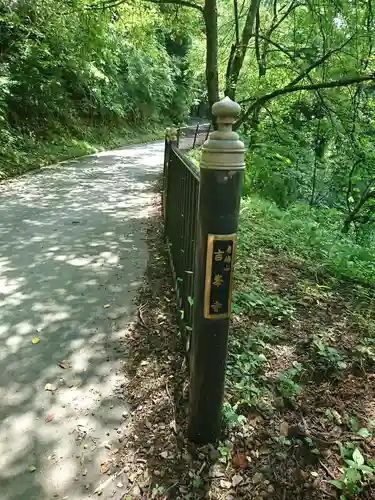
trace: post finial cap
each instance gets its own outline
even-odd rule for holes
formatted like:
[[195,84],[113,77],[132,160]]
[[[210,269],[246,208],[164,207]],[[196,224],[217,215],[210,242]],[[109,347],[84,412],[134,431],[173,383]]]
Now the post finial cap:
[[215,103],[212,107],[212,112],[214,116],[221,117],[230,117],[235,118],[241,113],[241,108],[239,104],[233,101],[227,96],[220,101]]
[[244,170],[244,144],[239,139],[238,133],[232,130],[233,125],[241,110],[240,105],[226,97],[220,101],[215,103],[212,107],[212,114],[217,117],[217,129],[211,133],[208,139],[204,144],[202,150],[202,156],[200,164],[201,168],[216,170]]

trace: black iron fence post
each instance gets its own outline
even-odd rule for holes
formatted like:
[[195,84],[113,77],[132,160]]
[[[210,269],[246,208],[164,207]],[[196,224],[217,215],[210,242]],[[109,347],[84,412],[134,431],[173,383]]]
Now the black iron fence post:
[[236,244],[236,235],[243,178],[244,160],[244,144],[240,141],[237,133],[232,130],[232,125],[240,112],[240,106],[227,97],[213,106],[212,111],[217,118],[218,130],[211,133],[203,148],[201,161],[196,260],[195,265],[194,312],[191,350],[190,393],[188,435],[189,439],[197,443],[215,442],[220,434],[221,414],[227,353],[228,334],[231,302],[233,270]]

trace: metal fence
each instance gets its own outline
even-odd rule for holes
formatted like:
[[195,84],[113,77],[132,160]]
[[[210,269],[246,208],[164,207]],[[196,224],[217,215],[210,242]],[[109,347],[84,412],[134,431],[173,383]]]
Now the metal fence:
[[180,150],[184,151],[192,149],[201,145],[207,140],[211,127],[211,123],[200,123],[196,123],[198,124],[185,127],[181,127],[177,129],[177,146]]
[[166,138],[165,145],[163,200],[164,219],[166,240],[169,248],[170,257],[182,322],[186,330],[190,331],[192,327],[193,311],[194,271],[196,239],[199,187],[200,177],[199,169],[178,149],[176,142]]

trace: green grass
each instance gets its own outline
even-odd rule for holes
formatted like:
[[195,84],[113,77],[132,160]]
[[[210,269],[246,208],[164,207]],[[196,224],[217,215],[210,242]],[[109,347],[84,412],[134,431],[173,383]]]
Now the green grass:
[[[345,236],[341,231],[344,218],[343,214],[337,210],[312,208],[299,202],[285,210],[279,209],[274,202],[254,196],[243,198],[239,226],[239,248],[244,251],[268,248],[284,254],[290,261],[307,265],[316,272],[325,272],[342,279],[354,280],[366,285],[375,286],[375,231],[372,246],[359,245],[349,236]],[[201,148],[188,152],[189,157],[198,167],[202,152]]]
[[[334,497],[336,488],[343,499],[375,498],[375,452],[364,442],[374,435],[374,404],[373,375],[375,368],[375,246],[361,246],[348,236],[341,233],[342,214],[333,210],[313,209],[299,204],[282,211],[273,203],[254,196],[242,200],[239,226],[233,300],[233,318],[229,341],[225,401],[223,408],[226,436],[236,434],[243,436],[256,436],[255,440],[241,440],[241,454],[254,456],[254,442],[259,447],[254,468],[249,477],[262,466],[269,468],[269,456],[281,457],[280,464],[274,460],[269,478],[276,489],[290,480],[285,460],[291,460],[293,466],[305,470],[313,477],[323,479],[330,488],[329,493]],[[318,427],[332,438],[330,443],[320,438]],[[325,473],[328,469],[334,471],[335,480]],[[318,488],[313,500],[322,498]],[[360,422],[353,428],[352,421]]]
[[82,129],[76,134],[70,133],[52,134],[47,138],[38,141],[34,136],[15,135],[2,148],[2,155],[0,159],[0,181],[4,180],[47,165],[70,159],[129,144],[150,142],[164,137],[165,127],[157,127],[149,129],[109,128],[96,126]]
[[373,247],[357,245],[350,237],[341,234],[342,215],[338,211],[318,209],[311,210],[308,206],[300,204],[295,205],[286,210],[279,210],[274,203],[254,197],[243,199],[239,227],[239,246],[240,256],[249,251],[262,251],[266,248],[283,255],[290,262],[307,266],[315,272],[327,273],[338,278],[358,281],[362,284],[375,287],[375,239]]

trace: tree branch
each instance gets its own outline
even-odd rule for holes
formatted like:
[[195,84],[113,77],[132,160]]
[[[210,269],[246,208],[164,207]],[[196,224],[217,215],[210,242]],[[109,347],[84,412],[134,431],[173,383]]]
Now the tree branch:
[[[272,41],[270,38],[272,33],[276,30],[295,8],[299,5],[298,1],[293,0],[282,17],[278,20],[278,16],[286,6],[285,3],[278,12],[277,7],[277,0],[273,0],[273,16],[270,27],[266,33],[266,37],[260,34],[260,20],[259,7],[257,11],[255,26],[255,49],[258,67],[259,78],[265,75],[267,70],[267,56],[269,52],[269,45],[273,45],[290,58],[292,57],[288,52],[277,43]],[[261,51],[259,42],[260,38],[264,42]]]
[[255,51],[258,67],[258,73],[259,77],[261,77],[263,73],[263,69],[260,52],[259,40],[260,36],[259,37],[260,27],[260,18],[259,9],[256,14],[255,29]]
[[[203,13],[203,7],[200,5],[193,2],[186,0],[147,0],[148,2],[156,4],[169,4],[187,7],[196,9]],[[127,3],[127,0],[111,1],[107,1],[103,0],[105,1],[95,3],[88,6],[88,10],[99,10],[111,8],[115,7],[122,4]]]
[[237,46],[239,43],[239,26],[238,9],[238,5],[237,0],[234,0],[234,9],[235,27],[235,33],[236,40],[235,42]]
[[257,35],[257,36],[264,41],[271,45],[272,45],[289,57],[289,58],[293,60],[291,53],[289,52],[278,43],[271,40],[260,34]]
[[225,94],[234,100],[235,96],[236,88],[239,76],[246,54],[249,42],[253,34],[254,23],[260,4],[260,0],[251,0],[247,13],[246,19],[243,28],[240,43],[240,45],[236,46],[232,57],[228,61],[226,73],[227,76],[225,84]]
[[268,94],[266,94],[255,100],[250,106],[237,123],[237,127],[244,122],[257,107],[277,97],[290,93],[301,91],[307,91],[330,88],[343,87],[368,81],[374,80],[374,74],[361,75],[363,76],[358,75],[354,77],[330,81],[307,85],[299,85],[293,86],[290,84],[280,89],[278,89]]
[[[286,11],[277,22],[277,14],[274,9],[274,18],[271,24],[271,26],[266,35],[267,38],[270,38],[271,35],[280,25],[289,15],[290,13],[300,5],[302,5],[298,2],[293,1]],[[281,12],[282,8],[278,11]]]
[[354,35],[344,42],[341,46],[331,50],[326,53],[298,75],[288,86],[293,86],[300,82],[300,81],[308,75],[311,71],[319,66],[323,63],[332,55],[337,52],[341,51],[352,39]]
[[126,2],[124,1],[126,0],[118,0],[116,1],[104,1],[91,4],[89,4],[86,8],[86,10],[103,10],[113,8]]

